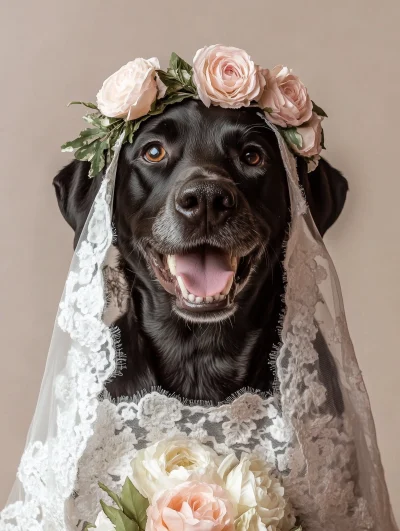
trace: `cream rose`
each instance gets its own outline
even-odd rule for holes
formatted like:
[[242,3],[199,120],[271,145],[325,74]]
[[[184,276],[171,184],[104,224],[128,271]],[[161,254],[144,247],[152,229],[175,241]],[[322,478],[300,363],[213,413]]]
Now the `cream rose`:
[[166,491],[156,498],[147,511],[148,520],[146,526],[146,531],[234,531],[234,519],[233,508],[224,489],[217,485],[198,482],[186,482],[171,490]]
[[184,437],[178,437],[161,441],[139,451],[131,463],[133,475],[132,481],[141,494],[151,500],[157,492],[170,489],[181,483],[206,477],[207,481],[218,482],[219,478],[217,472],[218,464],[221,460],[213,450],[195,440]]
[[[156,74],[155,70],[160,68],[159,62],[157,58],[152,58],[147,60],[142,58],[138,58],[133,61],[129,62],[105,80],[102,87],[97,95],[97,104],[100,111],[107,117],[113,117],[126,118],[126,120],[131,120],[139,118],[147,114],[150,110],[152,103],[157,99],[157,94],[162,88],[161,82],[156,80]],[[159,96],[163,96],[162,92]]]
[[297,128],[297,132],[301,137],[301,146],[300,148],[294,144],[291,144],[294,151],[305,157],[314,157],[320,154],[322,148],[321,144],[322,138],[322,117],[313,112],[310,120],[302,126]]
[[280,482],[270,474],[270,470],[263,461],[254,456],[243,453],[239,461],[234,454],[228,455],[220,464],[218,472],[223,481],[226,490],[237,507],[237,529],[255,531],[267,530],[272,531],[280,530],[285,514],[286,502],[284,498],[284,489]]
[[288,68],[278,64],[273,70],[263,70],[263,74],[266,82],[264,90],[259,101],[259,105],[262,109],[266,109],[267,115],[271,122],[282,127],[291,126],[299,126],[311,118],[312,110],[312,103],[305,86],[296,75],[292,74]]
[[193,78],[201,101],[208,107],[212,104],[227,108],[237,108],[249,105],[252,100],[258,100],[265,85],[265,80],[259,68],[245,51],[237,48],[218,45],[214,45],[198,50],[194,58],[193,68],[194,74]]
[[116,528],[104,513],[105,512],[100,512],[97,517],[95,523],[95,529],[98,531],[115,531]]

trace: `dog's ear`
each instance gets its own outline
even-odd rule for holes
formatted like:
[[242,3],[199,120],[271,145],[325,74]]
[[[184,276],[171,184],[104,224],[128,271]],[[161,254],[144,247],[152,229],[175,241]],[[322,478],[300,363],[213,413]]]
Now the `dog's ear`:
[[74,247],[76,247],[81,233],[101,182],[101,175],[91,179],[88,176],[90,166],[89,162],[74,160],[60,171],[53,180],[55,190],[60,210],[65,219],[75,232],[74,243]]
[[300,183],[303,187],[308,204],[315,223],[321,235],[324,235],[327,230],[332,226],[339,216],[343,208],[348,190],[348,183],[345,177],[336,169],[331,166],[326,160],[321,158],[317,167],[314,171],[307,173],[307,163],[300,156],[298,159],[298,166]]

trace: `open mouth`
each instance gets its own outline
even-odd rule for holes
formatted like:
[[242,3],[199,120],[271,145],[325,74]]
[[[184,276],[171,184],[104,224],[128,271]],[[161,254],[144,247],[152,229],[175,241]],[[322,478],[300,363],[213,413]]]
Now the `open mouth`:
[[178,309],[199,313],[208,312],[214,312],[228,309],[233,305],[235,297],[244,286],[250,274],[255,253],[253,252],[243,257],[236,256],[231,253],[221,249],[206,245],[203,245],[192,249],[182,254],[162,255],[153,249],[149,250],[152,266],[158,280],[165,290],[176,297],[176,304]]

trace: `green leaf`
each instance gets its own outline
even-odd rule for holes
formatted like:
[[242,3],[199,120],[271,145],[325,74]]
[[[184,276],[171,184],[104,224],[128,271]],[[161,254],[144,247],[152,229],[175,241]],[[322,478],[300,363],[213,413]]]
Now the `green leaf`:
[[84,105],[85,107],[98,110],[98,109],[96,105],[90,102],[77,101],[73,101],[69,103],[68,106],[75,105]]
[[181,90],[183,87],[183,83],[176,78],[172,73],[161,71],[163,70],[157,70],[157,73],[160,79],[164,84],[167,88],[167,92],[175,92]]
[[120,510],[108,505],[102,500],[100,501],[103,511],[116,528],[116,531],[140,531],[138,524],[132,520],[127,516]]
[[174,52],[173,51],[170,57],[169,66],[170,70],[182,70],[186,71],[190,74],[192,73],[193,69],[191,65],[190,65],[180,57]]
[[90,523],[87,523],[83,530],[84,531],[86,531],[91,528],[96,528],[96,526]]
[[123,510],[123,509],[119,496],[110,490],[107,486],[100,482],[98,484],[100,488],[110,496],[110,497],[116,504],[119,508],[119,509]]
[[134,486],[129,478],[127,478],[122,489],[121,496],[121,501],[124,513],[130,518],[134,520],[138,525],[141,531],[145,530],[147,520],[147,516],[146,512],[150,502],[144,497],[140,493]]
[[84,129],[80,134],[79,137],[74,140],[64,143],[61,147],[62,152],[69,152],[84,146],[88,144],[101,137],[105,133],[100,129],[96,128]]
[[269,113],[270,115],[273,111],[273,109],[268,107],[265,107],[263,110],[263,111]]
[[171,105],[182,101],[189,98],[193,98],[193,94],[185,92],[179,92],[171,95],[158,102],[154,109],[151,110],[149,114],[152,115],[157,115],[162,113],[168,105]]
[[90,113],[83,116],[83,120],[84,120],[90,124],[107,131],[109,127],[120,124],[124,123],[124,120],[120,118],[114,118],[106,117],[99,113]]
[[197,91],[192,79],[193,73],[193,67],[179,57],[177,54],[173,53],[171,57],[168,70],[165,72],[159,69],[157,72],[161,80],[167,87],[167,95],[182,91],[189,92],[195,95]]
[[285,138],[289,144],[295,145],[297,148],[301,149],[303,144],[303,140],[301,136],[298,132],[296,127],[292,127],[290,128],[285,128],[287,129],[282,128],[280,129]]
[[105,157],[104,153],[109,147],[109,138],[101,142],[96,142],[96,149],[94,154],[91,160],[91,166],[89,172],[89,178],[94,177],[99,174],[105,165]]
[[75,154],[75,158],[82,161],[91,161],[93,158],[95,154],[97,148],[97,144],[95,140],[94,142],[91,143],[83,146],[76,150]]
[[324,117],[328,117],[328,116],[322,108],[317,105],[314,101],[312,101],[313,109],[314,112],[318,115]]

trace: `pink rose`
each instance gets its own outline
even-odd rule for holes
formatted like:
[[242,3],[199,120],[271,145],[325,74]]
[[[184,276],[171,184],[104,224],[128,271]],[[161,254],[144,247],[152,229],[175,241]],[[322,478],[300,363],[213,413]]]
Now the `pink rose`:
[[297,127],[297,132],[301,137],[301,148],[292,143],[291,145],[294,151],[304,157],[311,157],[319,155],[322,148],[321,144],[322,136],[322,118],[313,111],[311,119],[300,127]]
[[208,108],[211,104],[227,108],[238,108],[250,105],[251,100],[258,100],[265,85],[265,80],[259,67],[254,63],[246,52],[238,48],[219,45],[215,45],[199,49],[194,58],[193,68],[194,72],[194,79],[200,99]]
[[232,504],[228,500],[224,489],[216,485],[197,482],[186,482],[175,488],[164,492],[154,500],[152,505],[148,508],[147,513],[148,518],[145,531],[234,531],[234,517]]
[[102,114],[108,117],[113,117],[126,118],[126,120],[131,120],[139,118],[146,115],[150,110],[152,103],[156,100],[157,96],[162,97],[165,92],[165,87],[157,77],[155,70],[160,68],[159,62],[157,58],[152,58],[147,60],[142,58],[138,58],[123,66],[106,80],[97,95],[97,105]]
[[291,126],[299,126],[311,118],[312,110],[312,103],[305,86],[296,75],[292,74],[288,68],[280,65],[274,67],[272,71],[268,70],[262,70],[266,83],[264,91],[259,101],[259,106],[267,112],[268,117],[271,122],[282,127]]

